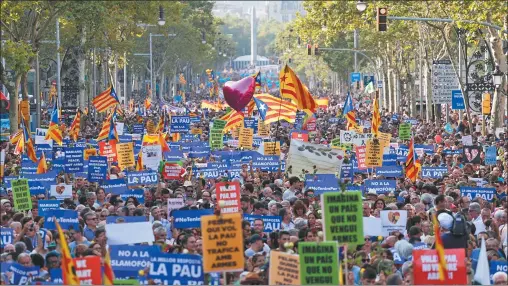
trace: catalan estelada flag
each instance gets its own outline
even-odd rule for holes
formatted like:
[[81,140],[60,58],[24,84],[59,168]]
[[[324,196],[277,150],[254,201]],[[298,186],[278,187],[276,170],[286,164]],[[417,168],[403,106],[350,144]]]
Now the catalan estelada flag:
[[163,112],[160,117],[155,131],[156,133],[161,132],[165,131],[164,130],[165,124],[165,113]]
[[253,98],[261,118],[263,120],[264,124],[268,124],[276,122],[280,120],[285,120],[290,123],[294,123],[296,119],[297,105],[293,103],[271,95],[267,94],[255,94]]
[[279,76],[280,84],[280,93],[282,98],[288,98],[297,103],[298,110],[303,110],[307,109],[312,112],[316,112],[317,104],[307,88],[299,79],[294,72],[290,67],[286,65],[281,71]]
[[381,124],[381,120],[379,108],[379,91],[376,91],[375,97],[373,103],[373,114],[371,128],[371,132],[376,138],[379,134],[379,128]]
[[223,130],[223,133],[226,133],[240,126],[243,126],[244,120],[244,116],[243,112],[234,111],[230,116],[228,119],[226,124]]
[[45,140],[47,140],[52,139],[52,140],[60,145],[62,145],[63,137],[62,132],[60,128],[59,115],[59,111],[55,104],[55,107],[52,113],[50,122]]
[[64,285],[80,285],[80,281],[76,273],[76,269],[74,261],[70,253],[66,238],[60,225],[54,216],[53,216],[57,230],[59,236],[61,249],[60,254],[61,252],[61,258],[62,276]]
[[409,144],[409,148],[407,158],[405,164],[405,173],[407,178],[408,178],[413,182],[415,182],[417,178],[418,172],[418,170],[415,161],[414,139],[415,138],[411,138],[411,140]]
[[98,112],[102,112],[106,111],[117,104],[119,104],[119,100],[113,87],[111,85],[110,87],[97,96],[92,100],[92,104],[94,105]]
[[45,156],[44,152],[42,152],[42,154],[39,160],[39,162],[37,168],[36,174],[42,174],[47,173],[48,169],[48,167]]
[[438,221],[436,217],[436,216],[435,212],[432,216],[433,222],[435,241],[434,245],[437,253],[438,259],[438,268],[439,280],[443,282],[446,278],[447,274],[447,266],[445,258],[445,252],[443,243],[441,239],[439,222]]
[[110,255],[108,250],[106,248],[106,251],[104,259],[104,267],[103,284],[106,285],[113,285],[113,282],[115,278],[114,272],[111,265],[111,260]]
[[69,134],[71,138],[75,141],[77,141],[80,130],[80,126],[81,114],[80,110],[78,109],[76,113],[75,117],[69,128]]

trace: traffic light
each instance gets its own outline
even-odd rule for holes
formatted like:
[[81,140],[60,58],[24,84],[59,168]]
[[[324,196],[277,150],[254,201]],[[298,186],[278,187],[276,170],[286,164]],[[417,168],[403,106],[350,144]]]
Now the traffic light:
[[292,63],[292,59],[290,57],[288,60],[288,63]]
[[314,47],[314,55],[317,55],[315,56],[319,55],[319,51],[318,44],[315,44]]
[[387,15],[388,13],[387,8],[377,8],[377,27],[378,31],[387,31]]
[[312,55],[312,47],[309,43],[307,46],[308,54],[309,56]]

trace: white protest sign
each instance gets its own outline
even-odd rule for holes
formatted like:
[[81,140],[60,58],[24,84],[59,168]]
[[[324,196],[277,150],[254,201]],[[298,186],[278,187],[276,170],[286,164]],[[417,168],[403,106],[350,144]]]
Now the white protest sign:
[[58,184],[60,185],[51,185],[50,194],[50,196],[54,196],[57,200],[62,200],[66,198],[72,198],[72,185]]
[[469,146],[473,145],[472,135],[468,135],[466,136],[462,136],[462,144],[465,146]]
[[366,146],[366,142],[374,137],[372,133],[366,133],[360,134],[358,133],[353,136],[353,144],[357,146]]
[[384,210],[380,211],[380,215],[382,227],[382,236],[389,236],[389,233],[395,231],[399,231],[400,233],[404,233],[406,229],[407,219],[407,210]]
[[363,228],[364,236],[381,236],[382,234],[382,227],[381,220],[380,218],[370,217],[363,217]]
[[314,144],[293,139],[292,139],[286,162],[286,170],[291,167],[292,171],[292,176],[299,176],[303,173],[302,168],[313,173],[313,166],[316,166],[317,170],[316,174],[335,174],[337,170],[341,170],[344,154],[344,150],[333,149],[321,144]]
[[53,144],[53,140],[51,139],[45,140],[45,136],[37,135],[35,135],[35,145],[50,145],[52,148]]
[[142,154],[143,164],[148,168],[152,170],[158,170],[159,164],[161,160],[162,162],[162,149],[160,145],[150,145],[148,146],[142,146],[141,150]]
[[354,135],[357,133],[354,131],[350,131],[340,130],[340,143],[345,144],[351,144],[353,143]]
[[122,122],[117,122],[115,123],[116,127],[116,130],[118,134],[119,135],[123,135],[124,133],[124,123]]
[[184,207],[184,199],[182,198],[169,198],[168,201],[168,215],[171,211],[172,210],[179,209],[183,207]]
[[155,240],[152,228],[152,224],[149,222],[135,222],[131,223],[106,224],[106,235],[108,239],[108,245],[120,245],[140,243],[151,242]]

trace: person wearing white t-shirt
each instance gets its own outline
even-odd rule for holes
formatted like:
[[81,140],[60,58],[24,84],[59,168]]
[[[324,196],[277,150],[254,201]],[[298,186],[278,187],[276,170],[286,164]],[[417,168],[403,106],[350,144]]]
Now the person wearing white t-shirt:
[[479,203],[473,202],[474,203],[470,203],[468,210],[469,214],[471,218],[471,222],[474,224],[476,229],[475,234],[476,235],[481,232],[485,232],[486,228],[483,222],[481,215],[481,207]]

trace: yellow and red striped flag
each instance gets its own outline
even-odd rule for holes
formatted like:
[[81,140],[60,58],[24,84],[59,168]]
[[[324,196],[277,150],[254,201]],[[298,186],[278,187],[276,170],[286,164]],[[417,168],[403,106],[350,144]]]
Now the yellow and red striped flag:
[[97,141],[100,141],[106,139],[110,140],[113,139],[117,139],[116,130],[113,119],[115,112],[111,112],[108,116],[103,123],[103,124],[98,136]]
[[77,141],[80,130],[80,126],[81,114],[79,110],[79,108],[76,113],[75,117],[69,129],[69,134],[71,138],[75,141]]
[[44,152],[42,152],[42,154],[39,160],[38,166],[37,167],[36,174],[42,174],[47,173],[48,169],[48,167],[45,156]]
[[45,140],[47,140],[52,139],[52,140],[60,145],[62,145],[63,137],[62,132],[60,128],[59,115],[59,111],[55,104],[55,107],[52,113],[51,117],[50,122]]
[[129,102],[129,110],[130,112],[134,112],[134,101],[132,98]]
[[114,105],[119,104],[119,101],[115,91],[113,87],[111,86],[97,96],[92,100],[92,104],[94,105],[98,112],[102,112],[106,111],[111,107],[116,106]]
[[104,259],[104,267],[103,284],[106,285],[113,285],[113,282],[115,278],[114,272],[111,265],[111,260],[110,255],[108,250],[106,248],[106,251]]
[[21,129],[20,128],[17,132],[10,136],[10,142],[12,145],[16,145],[21,138],[22,138],[23,134],[23,130]]
[[61,249],[60,254],[61,252],[61,262],[63,282],[64,285],[80,285],[80,281],[76,273],[76,269],[74,261],[70,253],[66,238],[60,225],[54,216],[53,218],[56,226],[60,241]]
[[145,107],[147,110],[150,109],[151,105],[151,100],[150,98],[146,98],[144,103]]
[[411,140],[409,144],[409,148],[408,153],[405,164],[405,169],[406,177],[408,178],[413,182],[415,182],[417,178],[418,172],[418,170],[415,161],[414,139],[415,138],[411,138]]
[[315,113],[317,106],[317,104],[307,88],[299,79],[294,72],[290,67],[286,65],[280,72],[280,93],[282,98],[288,98],[296,102],[299,110],[303,110],[307,109]]
[[379,134],[379,128],[381,124],[381,120],[379,108],[379,92],[377,89],[373,103],[373,114],[371,128],[371,134],[372,132],[376,138]]
[[243,112],[234,111],[230,116],[223,130],[223,133],[226,133],[232,130],[237,127],[242,126],[243,126],[244,119],[244,115]]
[[432,216],[433,222],[435,241],[435,248],[437,253],[438,259],[438,268],[439,280],[443,282],[446,278],[447,274],[447,267],[445,257],[445,252],[443,243],[441,239],[440,231],[440,227],[438,221],[436,217],[436,213],[435,212]]

